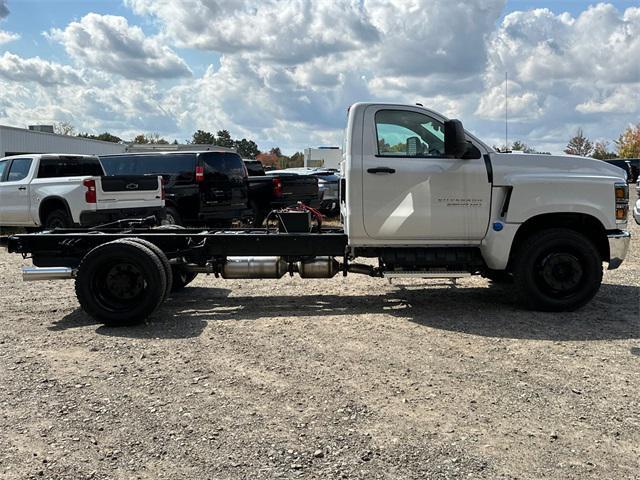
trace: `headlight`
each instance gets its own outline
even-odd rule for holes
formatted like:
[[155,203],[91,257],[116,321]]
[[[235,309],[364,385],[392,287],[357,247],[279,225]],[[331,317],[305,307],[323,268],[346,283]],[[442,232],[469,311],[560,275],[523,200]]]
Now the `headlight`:
[[615,207],[616,223],[623,224],[627,222],[627,218],[629,207],[629,191],[627,183],[615,183]]

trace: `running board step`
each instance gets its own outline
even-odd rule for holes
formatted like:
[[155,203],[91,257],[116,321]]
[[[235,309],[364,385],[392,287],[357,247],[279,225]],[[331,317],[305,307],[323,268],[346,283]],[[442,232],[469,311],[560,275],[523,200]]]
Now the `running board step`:
[[387,271],[383,273],[384,278],[420,278],[424,279],[433,278],[459,278],[470,277],[471,273],[464,271]]

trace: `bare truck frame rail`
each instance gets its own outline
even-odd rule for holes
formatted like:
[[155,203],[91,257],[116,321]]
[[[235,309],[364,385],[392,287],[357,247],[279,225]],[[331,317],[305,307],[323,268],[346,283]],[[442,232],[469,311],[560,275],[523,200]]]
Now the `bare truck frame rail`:
[[348,271],[382,277],[382,270],[369,265],[349,263],[347,237],[341,229],[326,229],[313,233],[281,233],[276,229],[181,229],[161,228],[147,228],[59,229],[37,234],[22,234],[0,239],[9,252],[22,254],[24,258],[31,258],[34,267],[23,267],[23,280],[75,279],[77,296],[83,310],[105,324],[118,325],[131,324],[145,319],[167,298],[170,292],[180,290],[193,280],[198,273],[205,273],[228,279],[279,278],[287,274],[297,274],[304,278],[330,278],[341,272],[346,275]]

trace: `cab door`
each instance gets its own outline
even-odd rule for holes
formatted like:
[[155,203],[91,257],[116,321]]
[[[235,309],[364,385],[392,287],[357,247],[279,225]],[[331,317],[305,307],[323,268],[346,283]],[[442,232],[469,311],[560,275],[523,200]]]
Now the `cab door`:
[[3,176],[0,177],[0,225],[15,226],[26,226],[33,225],[34,223],[30,213],[30,198],[29,194],[30,190],[29,182],[31,169],[33,161],[31,158],[15,158],[12,160],[5,161]]
[[484,237],[489,223],[491,189],[486,166],[479,149],[473,145],[466,159],[446,158],[444,148],[444,120],[417,107],[371,105],[365,110],[363,138],[363,217],[365,233],[373,240],[426,240],[479,241]]

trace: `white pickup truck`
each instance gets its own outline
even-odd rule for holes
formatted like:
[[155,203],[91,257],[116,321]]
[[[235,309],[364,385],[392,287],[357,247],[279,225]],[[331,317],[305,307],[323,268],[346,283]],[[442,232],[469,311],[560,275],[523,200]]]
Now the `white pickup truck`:
[[[511,283],[525,307],[547,311],[573,310],[586,304],[599,290],[606,261],[610,270],[618,267],[626,256],[631,236],[626,230],[630,194],[621,170],[602,161],[572,156],[498,153],[463,128],[462,123],[417,105],[358,103],[349,108],[340,193],[343,228],[321,228],[310,219],[313,212],[300,205],[296,211],[274,212],[280,226],[239,230],[184,229],[180,230],[142,229],[117,231],[53,233],[38,235],[19,235],[3,240],[10,252],[32,255],[34,266],[23,271],[26,280],[76,278],[76,293],[83,309],[98,320],[110,324],[125,324],[143,320],[159,306],[172,288],[182,288],[199,272],[226,278],[279,278],[288,273],[307,278],[331,278],[340,272],[364,274],[384,278],[456,278],[477,274]],[[368,262],[356,263],[358,258],[368,258]]]
[[87,226],[101,224],[124,218],[154,216],[160,219],[163,213],[164,204],[162,178],[157,176],[106,176],[98,157],[85,155],[41,154],[33,154],[7,157],[0,159],[0,227],[17,226],[23,227],[68,228],[76,225]]

